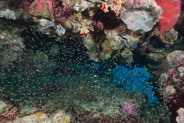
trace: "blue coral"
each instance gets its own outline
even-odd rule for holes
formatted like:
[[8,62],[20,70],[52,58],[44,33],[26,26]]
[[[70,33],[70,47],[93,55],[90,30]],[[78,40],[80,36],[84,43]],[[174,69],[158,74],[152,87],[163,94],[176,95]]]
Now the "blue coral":
[[157,100],[157,98],[153,95],[152,88],[152,87],[149,83],[148,85],[148,80],[150,77],[150,73],[147,72],[144,68],[138,67],[134,67],[132,70],[125,67],[121,65],[119,65],[118,68],[113,69],[113,79],[114,83],[121,85],[125,88],[126,91],[131,92],[140,92],[145,93],[148,97],[148,103],[151,103]]

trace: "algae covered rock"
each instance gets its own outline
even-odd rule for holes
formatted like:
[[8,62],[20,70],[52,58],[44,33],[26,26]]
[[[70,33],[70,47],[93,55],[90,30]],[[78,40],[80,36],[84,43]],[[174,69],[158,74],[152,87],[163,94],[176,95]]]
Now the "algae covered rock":
[[18,29],[10,27],[11,28],[14,30],[10,31],[8,30],[10,29],[7,29],[4,31],[1,30],[0,35],[0,52],[1,50],[0,55],[0,66],[7,66],[17,59],[21,54],[24,47],[23,40],[20,36],[21,35],[16,34],[18,31]]

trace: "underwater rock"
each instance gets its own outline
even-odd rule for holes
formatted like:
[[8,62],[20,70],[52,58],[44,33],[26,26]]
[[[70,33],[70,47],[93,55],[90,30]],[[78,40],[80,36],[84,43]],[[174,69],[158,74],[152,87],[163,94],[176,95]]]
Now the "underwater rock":
[[[15,7],[13,7],[13,10],[20,14],[19,20],[24,21],[29,24],[29,27],[33,27],[43,33],[49,35],[67,38],[69,39],[72,35],[76,38],[81,38],[83,45],[87,48],[89,56],[96,61],[104,60],[108,60],[112,58],[116,58],[121,55],[122,52],[127,52],[122,48],[127,47],[132,51],[137,48],[137,44],[139,43],[139,39],[140,35],[134,35],[130,34],[128,29],[135,31],[142,30],[146,32],[151,30],[160,17],[162,12],[160,7],[156,3],[154,0],[144,1],[128,1],[122,0],[104,1],[98,0],[88,1],[82,0],[78,1],[74,0],[67,1],[65,0],[61,1],[57,0],[25,0]],[[126,60],[123,55],[122,59]],[[131,62],[132,58],[127,61]],[[42,25],[37,27],[37,24]],[[121,21],[124,20],[125,24]],[[35,25],[33,26],[33,21]]]
[[0,59],[1,57],[0,62],[0,66],[7,66],[9,65],[19,57],[22,52],[22,51],[24,47],[23,40],[18,33],[19,31],[19,29],[18,28],[14,28],[10,26],[11,27],[6,27],[6,29],[0,29],[1,32],[0,33]]
[[2,123],[6,123],[6,122],[14,120],[20,117],[20,114],[17,108],[12,102],[13,101],[11,101],[7,99],[5,101],[5,98],[0,98],[0,122]]
[[53,21],[50,21],[46,19],[40,19],[39,21],[40,25],[44,27],[44,29],[47,29],[51,27],[54,27],[55,25]]
[[[160,35],[160,38],[164,44],[171,45],[173,45],[176,40],[177,40],[178,36],[178,32],[173,28],[170,29],[170,30],[163,35]],[[162,38],[162,36],[163,36],[163,37]]]
[[126,24],[128,29],[135,31],[140,30],[144,30],[142,31],[146,32],[150,31],[153,27],[158,21],[161,16],[161,12],[162,12],[161,8],[154,2],[156,1],[152,1],[149,6],[144,6],[143,8],[139,9],[134,9],[130,8],[126,9],[121,9],[121,20]]
[[123,10],[121,14],[122,16],[121,15],[122,20],[126,23],[128,29],[135,31],[143,29],[141,30],[145,31],[150,31],[152,28],[154,24],[153,21],[153,19],[147,12],[143,11],[130,12],[124,11],[123,13]]
[[43,17],[48,19],[52,19],[53,17],[53,13],[54,13],[53,9],[52,2],[51,0],[35,0],[31,5],[29,9],[29,14],[33,16],[39,17]]
[[46,115],[45,113],[41,111],[37,111],[32,114],[27,116],[25,116],[19,119],[17,119],[17,121],[22,122],[34,122],[38,123],[43,122],[48,119],[47,113]]
[[[42,123],[70,123],[70,116],[63,112],[64,111],[59,111],[58,113],[54,113],[48,116],[47,114],[42,111],[36,110],[38,111],[36,111],[32,113],[27,114],[27,115],[20,118],[18,118],[14,119],[14,122],[12,123],[22,123],[26,122],[25,123],[29,122]],[[29,110],[28,108],[27,110]]]
[[52,118],[52,122],[55,123],[70,123],[71,122],[70,118],[71,119],[69,115],[68,115],[62,111],[57,112],[59,113],[54,114],[54,116]]
[[60,24],[58,25],[56,25],[55,28],[58,35],[64,35],[66,31],[64,27]]
[[182,0],[181,3],[181,13],[179,18],[175,26],[174,27],[180,34],[181,35],[183,36],[184,34],[184,30],[183,32],[184,27],[183,22],[184,24],[184,8],[183,10],[184,6],[184,2]]
[[165,101],[167,105],[171,111],[176,112],[179,108],[184,106],[183,101],[184,103],[184,88],[183,84],[184,70],[184,51],[182,51],[176,50],[178,51],[174,51],[168,54],[165,64],[165,67],[168,69],[165,69],[165,73],[164,72],[161,76],[162,78],[164,74],[165,74],[165,76],[163,80],[165,79],[165,82],[163,86],[163,96]]
[[125,40],[118,31],[114,30],[106,34],[106,38],[108,38],[106,40],[102,45],[104,52],[107,52],[104,50],[108,50],[112,49],[112,53],[113,51],[114,50],[118,50],[118,51],[122,49],[125,45],[126,43],[125,44],[126,41]]
[[27,115],[35,113],[37,110],[38,112],[38,109],[29,105],[21,105],[19,108],[19,109],[21,116],[27,116]]
[[136,49],[137,47],[138,42],[139,44],[139,37],[137,36],[135,36],[131,34],[129,35],[122,36],[127,40],[126,42],[126,46],[129,48]]
[[178,115],[176,118],[177,123],[183,123],[184,121],[184,109],[183,108],[179,108],[177,111]]
[[[94,41],[92,36],[91,35],[87,35],[85,38],[85,40],[83,42],[84,46],[91,52],[95,52],[95,51],[97,47],[97,43],[95,42]],[[91,56],[91,58],[92,58],[92,57]]]
[[16,20],[16,17],[14,11],[7,9],[4,11],[0,11],[0,17],[5,17],[3,18],[9,19]]
[[10,1],[5,0],[1,0],[0,3],[0,10],[2,10],[7,9],[9,2]]
[[133,53],[129,48],[125,48],[123,51],[122,50],[120,54],[121,56],[126,62],[126,63],[131,64],[133,60]]
[[174,68],[169,70],[167,79],[165,83],[164,92],[164,97],[170,110],[175,111],[179,109],[179,108],[184,106],[182,102],[184,101],[183,94],[184,96],[183,82],[182,77],[183,79],[184,75],[183,77],[184,67],[177,67],[179,68]]
[[74,7],[73,6],[74,10],[79,11],[83,11],[89,7],[90,3],[89,1],[81,0],[77,1],[76,2],[76,3]]
[[2,113],[2,112],[7,106],[7,105],[4,101],[0,101],[0,113]]
[[170,67],[179,67],[184,65],[184,51],[183,51],[178,50],[174,51],[168,54],[167,57],[167,62],[169,63]]
[[54,9],[54,19],[58,22],[63,22],[67,21],[67,20],[71,15],[71,10],[69,5],[64,3],[60,6],[59,5],[55,8]]
[[58,45],[54,44],[53,44],[50,49],[50,54],[53,55],[57,55],[55,54],[59,53],[60,47]]

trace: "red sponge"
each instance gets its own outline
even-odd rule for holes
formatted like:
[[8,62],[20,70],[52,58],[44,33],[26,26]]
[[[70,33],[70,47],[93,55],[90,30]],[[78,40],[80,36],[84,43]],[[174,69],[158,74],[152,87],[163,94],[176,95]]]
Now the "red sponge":
[[181,8],[181,1],[179,0],[156,0],[157,3],[163,10],[162,16],[158,23],[158,27],[161,34],[163,34],[168,31],[175,25],[178,20],[179,16],[180,18]]

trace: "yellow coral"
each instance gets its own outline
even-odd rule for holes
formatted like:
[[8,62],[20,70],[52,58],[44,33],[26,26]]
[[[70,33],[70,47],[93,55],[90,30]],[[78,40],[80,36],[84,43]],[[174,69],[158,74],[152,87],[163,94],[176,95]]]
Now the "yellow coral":
[[56,114],[54,116],[52,121],[55,123],[70,123],[70,116],[69,116],[62,111],[61,111]]
[[35,113],[34,112],[33,117],[35,117],[37,119],[44,119],[48,118],[46,114],[40,111]]
[[3,108],[4,107],[0,107],[0,112]]
[[113,53],[113,51],[109,43],[110,42],[105,42],[102,44],[103,52],[106,54],[112,55]]

